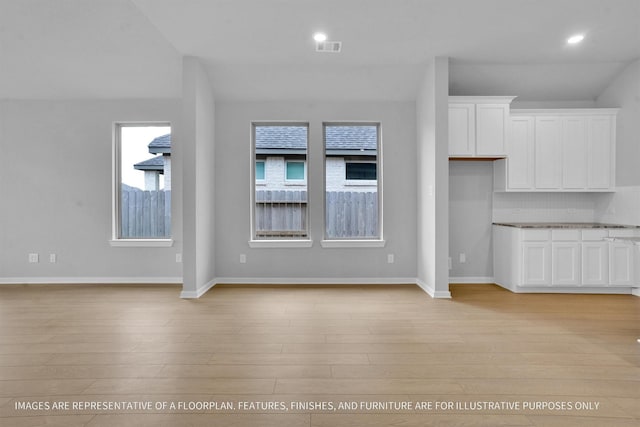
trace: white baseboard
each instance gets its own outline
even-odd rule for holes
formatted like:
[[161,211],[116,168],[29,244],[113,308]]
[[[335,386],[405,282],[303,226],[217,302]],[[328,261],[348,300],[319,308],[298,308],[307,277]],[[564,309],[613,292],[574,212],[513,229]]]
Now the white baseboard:
[[195,299],[199,298],[218,283],[215,279],[214,279],[199,287],[194,291],[187,291],[183,290],[180,295],[180,298],[187,299]]
[[429,295],[433,298],[437,298],[450,299],[451,295],[450,291],[437,291],[432,287],[425,282],[419,279],[415,279],[417,285]]
[[67,284],[182,284],[182,277],[9,277],[7,278],[0,278],[0,285],[5,284],[50,284],[54,285]]
[[449,283],[452,284],[495,284],[495,277],[449,277]]
[[596,287],[592,286],[586,287],[547,287],[543,286],[535,287],[528,287],[517,286],[512,288],[498,283],[496,284],[514,293],[548,293],[571,294],[604,294],[627,295],[633,294],[635,288],[623,287]]
[[[415,284],[418,284],[415,278],[314,278],[281,278],[252,277],[248,278],[226,277],[219,277],[198,288],[196,291],[183,291],[180,296],[185,299],[194,298],[198,298],[210,289],[218,284],[232,284],[263,285],[267,286],[272,285],[371,285]],[[434,296],[440,298],[450,298],[450,294],[447,292],[448,295]],[[433,297],[433,293],[426,292]],[[420,284],[417,285],[424,289]]]
[[640,297],[640,288],[632,288],[632,292],[631,290],[632,295]]
[[295,284],[308,285],[367,285],[410,284],[416,284],[416,278],[383,278],[379,277],[371,278],[310,278],[306,277],[290,278],[279,278],[257,277],[245,278],[225,277],[215,278],[215,284],[232,284],[271,285],[278,284],[291,285]]

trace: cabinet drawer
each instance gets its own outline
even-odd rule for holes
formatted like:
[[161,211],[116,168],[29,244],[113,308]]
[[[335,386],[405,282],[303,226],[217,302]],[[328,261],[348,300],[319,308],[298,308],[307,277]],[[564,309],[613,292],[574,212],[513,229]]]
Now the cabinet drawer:
[[580,230],[576,229],[555,229],[551,230],[552,240],[557,241],[567,241],[578,242],[581,238],[581,234]]
[[608,230],[602,229],[589,229],[585,230],[582,230],[582,241],[601,241],[605,238],[609,236]]
[[635,229],[610,229],[609,232],[609,236],[612,237],[633,237],[638,236],[638,231]]
[[549,240],[550,236],[550,231],[552,230],[546,229],[526,229],[522,231],[522,241],[545,241]]

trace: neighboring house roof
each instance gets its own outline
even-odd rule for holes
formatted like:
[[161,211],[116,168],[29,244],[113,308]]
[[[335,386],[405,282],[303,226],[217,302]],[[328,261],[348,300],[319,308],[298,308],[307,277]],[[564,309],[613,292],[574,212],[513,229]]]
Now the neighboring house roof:
[[[377,147],[377,126],[341,126],[326,126],[326,144],[327,154],[357,155],[375,155]],[[256,126],[256,154],[305,154],[307,146],[307,134],[308,130],[306,126]]]
[[326,146],[327,150],[376,150],[377,146],[377,126],[326,126]]
[[150,171],[158,171],[163,174],[164,170],[164,159],[162,155],[156,156],[147,160],[134,164],[134,168],[137,170]]
[[[148,145],[149,152],[152,154],[156,154],[171,155],[171,133],[154,138]],[[147,160],[134,164],[134,168],[137,170],[158,171],[163,174],[164,170],[164,160],[162,155],[160,156],[156,156]]]
[[158,137],[153,140],[148,146],[150,153],[155,154],[171,154],[171,134],[167,134]]
[[256,126],[255,131],[255,148],[257,154],[305,154],[307,146],[307,136],[308,130],[306,126]]

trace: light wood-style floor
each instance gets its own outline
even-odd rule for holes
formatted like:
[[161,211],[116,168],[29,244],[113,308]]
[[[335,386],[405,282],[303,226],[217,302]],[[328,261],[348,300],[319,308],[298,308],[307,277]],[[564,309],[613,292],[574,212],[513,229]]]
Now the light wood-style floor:
[[[253,287],[217,286],[199,300],[181,300],[176,286],[0,286],[0,426],[58,425],[63,426],[397,426],[640,426],[640,311],[640,298],[634,296],[514,294],[492,285],[452,285],[453,300],[433,300],[416,286]],[[232,401],[233,409],[162,409],[140,410],[52,409],[55,402],[77,405],[82,402],[149,402],[154,405]],[[361,402],[431,403],[432,409],[360,408]],[[292,406],[292,402],[332,403],[336,407],[308,409]],[[25,402],[49,404],[49,409],[24,409]],[[268,402],[281,402],[287,409],[261,409]],[[560,405],[564,402],[573,409],[534,407],[543,404]],[[257,402],[258,408],[240,407],[238,402]],[[358,407],[337,409],[341,401]],[[488,403],[513,406],[491,409]]]

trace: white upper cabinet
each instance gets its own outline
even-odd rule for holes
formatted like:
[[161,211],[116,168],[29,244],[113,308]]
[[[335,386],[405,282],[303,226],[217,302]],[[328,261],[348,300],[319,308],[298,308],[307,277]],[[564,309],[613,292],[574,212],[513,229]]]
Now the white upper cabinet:
[[475,132],[476,128],[475,123],[475,105],[467,103],[459,103],[455,104],[449,104],[449,156],[473,156],[475,153]]
[[562,132],[561,122],[558,118],[550,117],[535,117],[535,160],[535,177],[534,181],[536,189],[547,190],[557,190],[561,188],[562,184],[562,148],[561,144]]
[[614,186],[615,172],[615,115],[609,116],[594,116],[589,118],[587,127],[588,131],[587,136],[587,166],[588,170],[587,181],[588,188],[595,189],[609,189]]
[[463,158],[486,157],[493,158],[506,156],[506,128],[509,115],[509,105],[515,97],[469,97],[449,96],[449,156]]
[[498,160],[494,169],[494,186],[496,191],[578,191],[582,192],[615,191],[615,130],[617,109],[546,109],[544,110],[511,110],[506,145],[507,159]]

